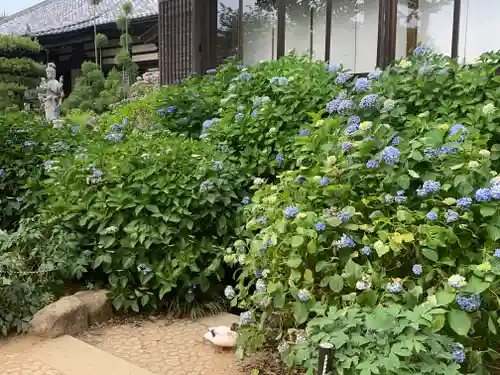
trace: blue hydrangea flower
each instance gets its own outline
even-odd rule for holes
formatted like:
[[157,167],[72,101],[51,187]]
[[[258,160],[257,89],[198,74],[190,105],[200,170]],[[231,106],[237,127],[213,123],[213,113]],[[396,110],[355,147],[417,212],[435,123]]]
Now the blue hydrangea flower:
[[177,111],[177,107],[175,106],[170,106],[166,108],[165,112],[166,114],[171,113]]
[[389,293],[395,294],[401,292],[402,290],[402,285],[399,283],[394,282],[392,283],[387,284],[386,289]]
[[326,227],[325,223],[321,221],[318,221],[315,225],[315,230],[318,231],[324,231]]
[[405,196],[396,196],[394,199],[395,202],[399,204],[402,204],[407,202],[407,197]]
[[348,212],[344,211],[342,211],[336,216],[340,219],[342,223],[347,223],[345,222],[349,221],[352,216],[352,214]]
[[327,71],[331,73],[335,73],[340,71],[341,69],[341,68],[340,64],[328,64],[327,67]]
[[210,180],[205,180],[201,182],[200,186],[200,190],[203,191],[207,191],[214,187],[214,182]]
[[342,234],[341,238],[339,241],[339,246],[342,248],[351,248],[355,247],[355,241],[349,236],[344,233],[345,234]]
[[255,272],[255,277],[257,278],[261,278],[263,274],[263,271],[261,269],[257,269]]
[[387,203],[393,203],[394,201],[394,197],[392,195],[388,194],[387,193],[384,197],[384,201]]
[[392,141],[392,145],[396,147],[397,146],[400,144],[400,138],[399,136],[395,136]]
[[495,249],[494,252],[494,257],[499,258],[500,258],[500,249]]
[[346,152],[348,152],[352,147],[354,145],[350,142],[344,142],[342,146],[343,147],[343,151]]
[[422,45],[419,45],[414,49],[413,54],[415,56],[419,56],[425,53],[426,52],[426,48]]
[[215,74],[217,71],[217,69],[209,69],[205,72],[208,74]]
[[294,218],[298,215],[299,211],[297,207],[293,206],[287,206],[284,210],[284,215],[286,219],[290,219]]
[[358,125],[358,127],[361,123],[361,118],[359,116],[355,115],[348,117],[348,125]]
[[423,183],[423,184],[421,189],[417,189],[417,194],[420,196],[425,197],[431,194],[435,194],[439,193],[441,187],[440,182],[432,180],[428,180]]
[[454,222],[458,220],[458,213],[452,210],[448,210],[446,216],[446,222],[449,223]]
[[298,175],[295,180],[298,185],[301,185],[305,183],[306,181],[306,177],[302,175]]
[[250,116],[253,118],[256,118],[258,116],[258,112],[255,108],[254,111],[253,109]]
[[465,138],[469,133],[469,131],[461,124],[453,124],[449,132],[449,135],[453,137],[454,136],[459,136],[459,142],[463,142]]
[[354,91],[357,92],[361,92],[369,90],[371,87],[371,82],[369,79],[362,77],[357,79],[354,87]]
[[369,160],[366,164],[366,168],[370,169],[374,169],[379,167],[379,162],[375,160]]
[[392,146],[389,146],[383,149],[381,156],[383,160],[387,165],[392,166],[395,164],[399,162],[401,154],[399,150]]
[[319,184],[321,186],[326,186],[330,184],[331,180],[331,178],[327,176],[325,176],[320,179]]
[[423,273],[423,269],[422,265],[418,264],[414,264],[412,268],[412,273],[413,271],[414,275],[419,276]]
[[214,161],[213,164],[213,169],[218,170],[222,170],[224,168],[224,164],[220,161]]
[[245,111],[245,107],[243,105],[239,105],[237,108],[238,113],[239,112],[243,112]]
[[136,267],[138,271],[139,272],[143,274],[146,275],[152,272],[152,269],[144,265],[140,265]]
[[370,247],[366,246],[365,246],[359,251],[362,251],[360,252],[366,256],[370,256],[372,251]]
[[457,148],[453,148],[446,146],[441,146],[439,150],[439,154],[443,156],[445,155],[456,154],[457,152]]
[[270,81],[271,83],[276,85],[283,86],[288,84],[288,79],[285,77],[272,77]]
[[246,325],[252,323],[253,319],[253,316],[251,311],[246,311],[242,313],[241,312],[239,319],[240,325]]
[[75,134],[79,132],[80,128],[79,126],[73,126],[71,129],[72,134]]
[[350,73],[339,73],[335,80],[335,84],[339,85],[343,85],[344,84],[354,76]]
[[27,147],[32,147],[36,146],[37,143],[34,141],[26,141],[23,143],[23,147],[29,148]]
[[492,198],[495,199],[500,199],[500,185],[496,184],[491,187]]
[[459,350],[456,350],[452,352],[452,358],[456,363],[460,363],[460,364],[464,362],[465,360],[465,354],[464,352]]
[[5,173],[5,170],[2,168],[0,168],[0,177],[3,177]]
[[438,219],[438,215],[434,212],[431,211],[427,213],[426,218],[431,221],[434,221]]
[[438,150],[431,148],[428,148],[424,149],[424,156],[428,158],[434,158],[438,156]]
[[309,129],[301,129],[299,133],[299,136],[306,137],[304,136],[309,136],[311,132]]
[[279,153],[278,153],[275,158],[275,161],[279,164],[283,162],[284,161],[284,157],[283,154]]
[[297,296],[302,303],[304,303],[308,302],[310,298],[310,294],[308,290],[306,289],[302,289],[298,292]]
[[123,138],[124,135],[120,133],[109,133],[104,136],[104,138],[105,140],[117,142],[121,142]]
[[242,200],[242,204],[247,205],[250,203],[250,198],[248,197],[244,197]]
[[340,114],[344,114],[354,107],[354,103],[352,100],[348,99],[342,99],[344,100],[340,100],[340,101],[337,108],[337,112]]
[[244,118],[244,114],[242,113],[237,113],[235,116],[235,120],[238,121],[243,119]]
[[378,95],[376,94],[368,94],[362,98],[359,104],[359,108],[364,109],[370,108],[374,107],[377,103]]
[[490,188],[480,188],[482,189],[478,189],[475,194],[475,197],[478,202],[486,202],[491,201],[492,197],[492,192]]
[[266,224],[267,220],[267,218],[263,216],[261,218],[260,216],[257,220],[258,223],[262,225]]
[[[263,244],[263,248],[261,250],[261,254],[264,255],[268,248],[272,246],[272,242],[271,241],[267,241]],[[259,277],[260,277],[260,276],[256,276]],[[257,271],[256,274],[257,275]]]
[[457,294],[455,300],[458,306],[464,311],[469,312],[473,312],[480,308],[481,303],[481,299],[480,295],[476,294],[471,294],[459,293],[461,294]]
[[376,70],[368,74],[368,79],[374,80],[378,80],[383,72],[382,70],[378,69],[376,69]]
[[241,80],[247,80],[251,79],[252,75],[251,74],[247,72],[244,72],[242,73],[237,77]]

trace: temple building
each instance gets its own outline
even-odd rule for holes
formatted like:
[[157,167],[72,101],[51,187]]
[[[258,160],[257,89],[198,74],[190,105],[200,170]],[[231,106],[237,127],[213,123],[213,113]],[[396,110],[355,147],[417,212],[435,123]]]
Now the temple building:
[[[462,63],[473,63],[483,51],[500,49],[500,39],[496,37],[496,31],[500,31],[500,24],[497,20],[500,9],[500,0],[214,0],[132,0],[133,9],[131,26],[133,58],[142,71],[156,67],[160,69],[162,83],[178,82],[192,72],[202,73],[216,66],[226,56],[236,56],[246,64],[252,64],[262,60],[276,59],[291,52],[308,56],[313,59],[339,63],[356,73],[366,73],[409,55],[420,44],[453,57]],[[55,61],[59,72],[74,79],[83,60],[93,58],[93,24],[97,25],[98,32],[106,34],[111,41],[103,51],[105,70],[113,65],[119,34],[115,21],[125,0],[102,0],[95,10],[88,4],[88,0],[46,0],[35,6],[0,21],[0,34],[10,33],[37,37],[44,48],[47,61]]]
[[[82,62],[87,60],[95,61],[94,44],[94,24],[98,32],[106,35],[108,41],[99,52],[102,56],[102,65],[105,72],[110,70],[115,63],[115,58],[120,50],[119,40],[121,33],[116,24],[116,20],[121,11],[121,5],[126,1],[116,0],[102,0],[95,8],[89,4],[89,0],[45,0],[31,7],[10,16],[0,19],[0,34],[24,35],[36,38],[40,43],[43,49],[43,59],[45,63],[52,62],[56,63],[58,75],[64,75],[65,92],[69,93],[78,75]],[[138,65],[140,73],[158,67],[158,0],[131,0],[132,9],[129,33],[132,37],[131,53],[133,61]]]

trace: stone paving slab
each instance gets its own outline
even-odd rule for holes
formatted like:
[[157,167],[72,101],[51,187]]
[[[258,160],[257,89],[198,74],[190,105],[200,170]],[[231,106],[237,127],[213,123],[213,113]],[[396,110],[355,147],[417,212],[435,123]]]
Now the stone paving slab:
[[66,335],[53,340],[49,340],[33,348],[29,353],[35,358],[49,365],[53,368],[66,375],[108,375],[112,374],[127,375],[153,375],[151,372],[134,365],[124,359],[118,358],[91,345],[70,336]]
[[172,321],[161,319],[154,321],[144,321],[104,327],[100,329],[90,331],[79,338],[115,356],[126,360],[157,375],[244,375],[239,370],[239,364],[232,349],[225,351],[215,347],[203,338],[207,325],[219,325],[218,321],[223,322],[230,321],[234,318],[226,315],[218,319],[206,319],[201,321],[179,320]]

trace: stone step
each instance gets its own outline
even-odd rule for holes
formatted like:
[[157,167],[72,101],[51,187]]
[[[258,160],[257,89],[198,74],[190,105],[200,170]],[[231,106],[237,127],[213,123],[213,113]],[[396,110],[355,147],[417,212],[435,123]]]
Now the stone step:
[[64,375],[155,375],[146,370],[136,366],[120,358],[114,356],[82,341],[67,335],[43,342],[31,349],[28,353],[33,357],[46,364]]

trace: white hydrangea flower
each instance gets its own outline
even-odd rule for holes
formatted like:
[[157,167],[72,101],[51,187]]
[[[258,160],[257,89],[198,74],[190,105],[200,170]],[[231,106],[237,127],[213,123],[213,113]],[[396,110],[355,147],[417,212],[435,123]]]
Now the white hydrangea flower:
[[402,59],[399,64],[400,67],[404,69],[410,68],[413,65],[411,61],[404,59]]
[[255,178],[253,182],[254,185],[260,185],[264,184],[264,180],[261,178]]
[[386,99],[383,104],[383,109],[387,111],[388,111],[392,110],[395,106],[395,101],[391,99]]
[[448,282],[448,285],[453,288],[458,289],[468,284],[467,283],[467,282],[463,276],[455,274],[455,275],[450,276],[447,282]]
[[238,262],[240,265],[244,265],[246,261],[246,256],[244,254],[240,254],[238,257]]
[[494,104],[493,103],[489,103],[485,105],[484,105],[482,110],[484,115],[489,115],[495,112],[496,110],[496,108]]
[[478,169],[480,167],[480,163],[476,161],[470,161],[468,165],[469,169]]
[[490,156],[490,151],[486,150],[480,150],[479,153],[479,155],[486,158]]
[[226,286],[224,293],[227,299],[233,299],[236,295],[235,291],[232,286]]

